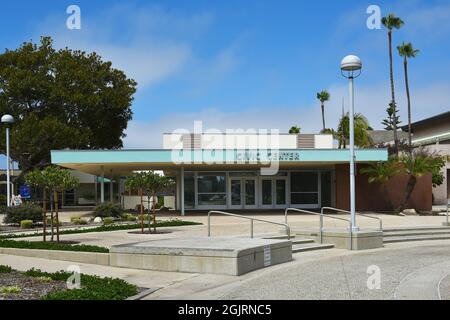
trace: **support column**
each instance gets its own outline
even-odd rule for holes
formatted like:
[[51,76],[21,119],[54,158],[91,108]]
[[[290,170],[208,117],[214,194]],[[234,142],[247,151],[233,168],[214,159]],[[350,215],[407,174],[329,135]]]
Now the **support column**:
[[100,190],[101,188],[100,193],[100,202],[103,203],[104,203],[105,194],[104,185],[104,166],[101,166],[101,177]]
[[112,171],[111,169],[110,182],[110,202],[113,202],[114,198],[113,200],[113,180]]
[[181,215],[184,216],[185,216],[185,209],[184,192],[184,168],[185,167],[181,166],[181,192],[180,196],[181,202]]

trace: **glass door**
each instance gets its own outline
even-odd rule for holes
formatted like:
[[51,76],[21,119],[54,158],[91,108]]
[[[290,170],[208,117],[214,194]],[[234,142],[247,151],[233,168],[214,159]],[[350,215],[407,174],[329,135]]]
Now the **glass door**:
[[256,189],[256,178],[230,178],[230,188],[229,192],[230,196],[230,208],[235,209],[253,209],[257,208]]
[[287,178],[275,178],[274,180],[275,188],[274,186],[275,196],[275,207],[278,208],[286,208],[287,206]]

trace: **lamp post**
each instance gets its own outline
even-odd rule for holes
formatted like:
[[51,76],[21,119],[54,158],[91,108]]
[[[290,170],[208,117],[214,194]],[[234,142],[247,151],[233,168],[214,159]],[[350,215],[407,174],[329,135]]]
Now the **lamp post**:
[[349,79],[349,99],[350,103],[349,122],[350,162],[350,205],[351,219],[352,231],[358,231],[359,229],[356,224],[355,192],[355,163],[354,140],[354,91],[353,80],[361,74],[362,65],[361,61],[357,56],[353,55],[347,55],[341,62],[341,72],[343,76]]
[[1,117],[1,123],[7,124],[6,125],[6,148],[7,176],[7,204],[8,208],[10,205],[11,199],[11,195],[10,174],[10,162],[9,131],[9,125],[13,123],[14,119],[11,115],[7,114]]

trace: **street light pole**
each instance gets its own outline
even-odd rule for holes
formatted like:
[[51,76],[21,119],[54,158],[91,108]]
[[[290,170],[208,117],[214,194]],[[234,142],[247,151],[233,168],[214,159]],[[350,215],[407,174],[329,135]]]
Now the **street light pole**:
[[9,132],[10,130],[9,125],[13,123],[14,122],[14,118],[10,115],[6,115],[2,116],[1,121],[1,122],[6,124],[6,152],[7,172],[7,206],[9,207],[11,204],[11,195],[10,174],[10,149]]
[[[356,196],[355,185],[355,161],[354,138],[354,79],[360,75],[362,66],[361,60],[357,56],[349,55],[344,58],[341,63],[341,71],[343,76],[349,79],[349,99],[350,103],[349,118],[349,133],[350,155],[350,203],[351,221],[352,231],[360,231],[356,224],[356,209],[355,200]],[[360,71],[355,74],[356,71]]]

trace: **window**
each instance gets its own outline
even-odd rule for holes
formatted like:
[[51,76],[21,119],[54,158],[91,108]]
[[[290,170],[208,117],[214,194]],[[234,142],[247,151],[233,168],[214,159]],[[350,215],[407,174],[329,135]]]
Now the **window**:
[[191,209],[195,207],[195,191],[194,174],[192,173],[185,173],[184,182],[184,196],[185,208],[187,208]]
[[318,178],[318,172],[297,172],[291,174],[291,203],[297,205],[319,205],[319,192],[318,187],[319,183]]
[[197,181],[198,185],[198,204],[208,206],[226,206],[226,177],[225,173],[203,173],[198,175]]

